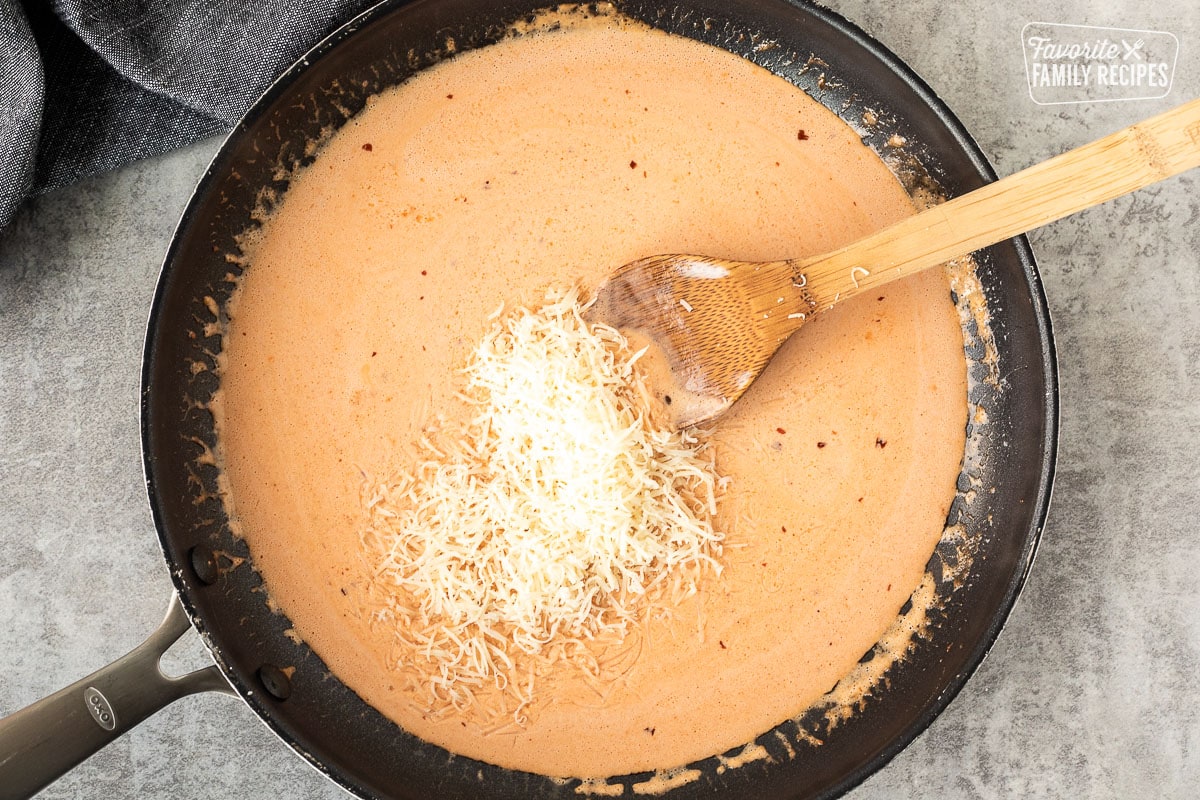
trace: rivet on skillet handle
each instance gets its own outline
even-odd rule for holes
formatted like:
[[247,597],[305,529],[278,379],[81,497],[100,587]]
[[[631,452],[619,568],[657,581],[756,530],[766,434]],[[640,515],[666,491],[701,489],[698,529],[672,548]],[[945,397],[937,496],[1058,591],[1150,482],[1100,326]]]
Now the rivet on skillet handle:
[[286,700],[290,697],[292,689],[289,675],[283,670],[273,664],[262,664],[257,673],[260,682],[267,693],[276,699],[281,701]]
[[0,800],[14,800],[28,798],[140,722],[181,697],[205,690],[235,694],[215,665],[178,677],[165,676],[158,666],[162,655],[191,626],[177,598],[173,595],[164,621],[143,643],[118,660],[66,688],[0,720]]

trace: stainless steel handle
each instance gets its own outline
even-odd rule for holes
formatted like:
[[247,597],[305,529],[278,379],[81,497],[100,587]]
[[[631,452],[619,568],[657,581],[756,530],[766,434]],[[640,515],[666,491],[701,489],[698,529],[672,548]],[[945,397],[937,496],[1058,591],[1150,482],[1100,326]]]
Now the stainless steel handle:
[[191,625],[181,605],[173,593],[164,621],[143,643],[118,660],[62,690],[0,720],[0,800],[21,800],[28,798],[146,718],[180,698],[197,692],[212,691],[236,694],[215,665],[176,678],[165,675],[158,665],[163,654]]

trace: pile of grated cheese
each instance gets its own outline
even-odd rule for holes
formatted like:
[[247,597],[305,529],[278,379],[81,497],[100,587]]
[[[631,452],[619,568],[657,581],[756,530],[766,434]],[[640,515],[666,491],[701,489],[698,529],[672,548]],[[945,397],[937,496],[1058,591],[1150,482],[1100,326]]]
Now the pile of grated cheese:
[[376,556],[373,591],[378,601],[377,618],[396,628],[398,667],[419,670],[432,707],[466,708],[482,687],[508,691],[522,707],[532,700],[533,661],[553,643],[622,640],[651,597],[674,603],[692,593],[706,569],[718,573],[722,537],[711,525],[722,482],[698,432],[655,428],[647,412],[647,390],[633,365],[637,358],[617,330],[584,322],[577,292],[550,293],[537,311],[522,308],[500,317],[475,350],[466,369],[463,396],[472,411],[465,429],[450,431],[431,426],[421,441],[421,463],[389,481],[370,483],[363,494],[371,520],[363,541]]

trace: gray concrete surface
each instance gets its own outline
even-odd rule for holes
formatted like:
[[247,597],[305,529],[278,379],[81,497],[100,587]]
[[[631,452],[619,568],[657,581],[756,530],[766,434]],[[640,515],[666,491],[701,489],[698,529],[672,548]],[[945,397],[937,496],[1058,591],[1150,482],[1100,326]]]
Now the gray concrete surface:
[[[1200,796],[1200,502],[1200,267],[1200,174],[1193,173],[1033,233],[1056,329],[1061,369],[1062,429],[1056,495],[1041,550],[1020,602],[990,656],[959,697],[925,734],[851,795],[855,798],[1191,798]],[[33,200],[0,238],[0,716],[78,679],[134,646],[160,620],[170,589],[143,493],[137,420],[142,330],[157,270],[179,212],[218,142],[207,142]],[[1200,12],[1192,0],[1165,0],[1150,7],[1135,0],[1049,0],[883,3],[843,0],[831,4],[909,62],[962,119],[1002,175],[1200,94],[1195,44],[1200,37]],[[148,721],[44,792],[46,798],[336,797],[345,795],[288,750],[238,701],[215,695],[187,698]],[[1053,106],[1036,105],[1028,94],[1020,31],[1031,20],[1169,31],[1182,43],[1172,89],[1166,99]],[[206,663],[204,649],[190,632],[168,661],[176,671]]]

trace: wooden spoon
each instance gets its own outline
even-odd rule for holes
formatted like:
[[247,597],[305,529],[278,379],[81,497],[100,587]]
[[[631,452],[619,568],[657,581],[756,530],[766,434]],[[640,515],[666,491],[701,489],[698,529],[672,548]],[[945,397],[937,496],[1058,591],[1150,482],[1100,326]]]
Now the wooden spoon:
[[728,409],[748,388],[785,340],[813,317],[861,291],[873,291],[888,282],[966,254],[1196,167],[1200,165],[1200,100],[1195,100],[922,212],[845,247],[816,257],[768,262],[745,262],[681,254],[656,255],[621,266],[600,287],[586,318],[623,330],[636,343],[648,342],[652,365],[665,357],[665,369],[650,370],[651,388],[663,399],[671,423],[678,429],[710,419]]

